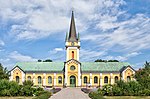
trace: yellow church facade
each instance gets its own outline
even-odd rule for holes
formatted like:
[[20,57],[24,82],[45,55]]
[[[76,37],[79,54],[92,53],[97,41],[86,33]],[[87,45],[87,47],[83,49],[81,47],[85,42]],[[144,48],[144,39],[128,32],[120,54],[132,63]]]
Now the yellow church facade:
[[64,62],[18,62],[10,72],[11,75],[9,80],[19,82],[17,83],[22,84],[24,81],[29,80],[33,81],[33,82],[35,86],[48,87],[62,87],[66,86],[67,87],[84,87],[88,86],[95,87],[100,87],[107,84],[113,84],[117,81],[120,80],[129,81],[134,80],[132,76],[135,72],[135,70],[131,67],[129,63],[125,62],[80,62],[79,58],[80,44],[80,40],[79,33],[77,36],[76,31],[76,30],[73,11],[72,13],[70,27],[69,33],[66,34],[65,46],[66,48],[66,61]]

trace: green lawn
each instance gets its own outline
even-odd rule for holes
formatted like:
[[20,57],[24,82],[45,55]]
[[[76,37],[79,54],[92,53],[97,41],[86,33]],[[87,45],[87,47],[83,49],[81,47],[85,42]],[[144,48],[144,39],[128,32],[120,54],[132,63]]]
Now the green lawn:
[[150,99],[150,96],[104,96],[105,99]]
[[36,97],[24,97],[18,96],[20,97],[0,97],[0,99],[32,99]]

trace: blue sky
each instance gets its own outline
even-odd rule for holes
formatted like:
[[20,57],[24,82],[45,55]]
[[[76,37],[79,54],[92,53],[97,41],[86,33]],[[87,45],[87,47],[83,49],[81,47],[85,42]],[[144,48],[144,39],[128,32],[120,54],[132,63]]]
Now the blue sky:
[[150,61],[150,0],[60,0],[1,0],[0,3],[0,61],[6,68],[10,69],[14,66],[16,62],[25,61],[36,61],[39,59],[45,60],[46,59],[51,59],[54,61],[65,61],[65,36],[69,29],[71,13],[72,9],[74,9],[76,26],[77,30],[80,34],[81,40],[80,61],[93,61],[97,59],[116,59],[125,62],[129,62],[136,69],[140,68],[146,61]]

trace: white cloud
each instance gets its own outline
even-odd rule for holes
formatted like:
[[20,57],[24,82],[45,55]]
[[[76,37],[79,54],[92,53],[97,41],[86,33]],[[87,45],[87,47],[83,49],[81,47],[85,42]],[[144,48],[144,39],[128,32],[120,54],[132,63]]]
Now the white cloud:
[[32,56],[23,55],[17,52],[18,51],[13,51],[15,52],[10,53],[8,57],[14,60],[15,61],[22,61],[20,62],[25,61],[37,61],[37,59],[30,57]]
[[77,0],[73,1],[63,0],[62,1],[58,0],[54,0],[48,1],[50,0],[44,0],[32,1],[24,0],[20,1],[20,0],[11,1],[7,0],[2,0],[4,1],[0,1],[1,11],[0,10],[0,15],[2,18],[2,22],[8,25],[11,21],[12,23],[11,28],[10,35],[16,37],[18,41],[19,40],[25,39],[29,40],[33,40],[43,38],[59,32],[63,32],[68,31],[69,27],[70,17],[72,8],[74,9],[75,13],[76,23],[78,31],[81,32],[87,30],[92,23],[90,23],[99,19],[100,13],[103,13],[105,9],[106,10],[108,11],[105,12],[109,13],[108,10],[109,10],[114,11],[111,13],[118,13],[118,6],[124,4],[124,0],[115,0],[115,2],[110,0],[104,1],[106,0],[99,0],[85,1]]
[[93,61],[97,59],[101,58],[108,53],[105,52],[107,51],[96,51],[84,49],[81,49],[80,52],[80,60],[83,61]]
[[133,53],[129,53],[122,56],[105,56],[104,59],[109,60],[114,60],[125,61],[132,57],[134,57],[141,54],[140,52],[131,52]]
[[62,48],[55,48],[54,51],[64,51],[64,49]]
[[4,41],[0,40],[0,46],[4,46],[5,45]]
[[49,51],[49,56],[50,54],[49,58],[55,61],[64,61],[66,57],[65,52],[66,51],[62,48],[55,48]]

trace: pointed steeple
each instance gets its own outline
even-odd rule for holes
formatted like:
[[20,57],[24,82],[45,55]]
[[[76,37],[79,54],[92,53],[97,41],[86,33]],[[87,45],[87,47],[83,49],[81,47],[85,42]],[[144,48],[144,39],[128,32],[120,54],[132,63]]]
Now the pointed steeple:
[[68,41],[75,42],[77,42],[78,41],[76,33],[75,21],[74,20],[74,14],[72,10],[71,22],[70,25],[69,36]]

